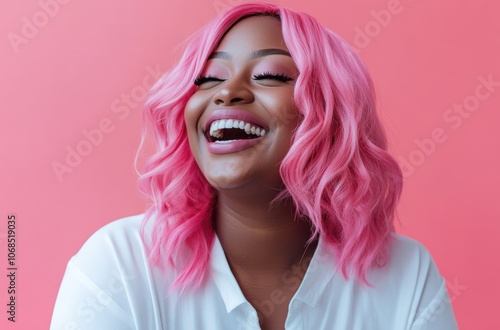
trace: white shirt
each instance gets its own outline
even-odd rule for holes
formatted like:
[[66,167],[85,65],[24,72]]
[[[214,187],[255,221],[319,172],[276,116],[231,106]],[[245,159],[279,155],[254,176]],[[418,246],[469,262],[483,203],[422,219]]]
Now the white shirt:
[[[181,297],[175,292],[169,294],[169,287],[175,276],[171,271],[163,271],[150,265],[140,235],[140,227],[144,213],[115,221],[105,226],[92,235],[77,254],[69,262],[57,298],[51,324],[52,330],[101,329],[121,330],[130,329],[213,330],[259,329],[257,311],[247,301],[230,269],[220,242],[216,236],[211,255],[209,267],[210,275],[205,286],[200,290]],[[390,262],[385,268],[369,270],[367,278],[374,287],[365,287],[352,279],[346,280],[335,270],[333,253],[320,238],[317,248],[299,288],[290,302],[285,327],[289,329],[320,330],[324,329],[353,330],[363,329],[375,330],[434,329],[445,330],[457,328],[444,280],[439,273],[429,253],[420,243],[394,233],[390,245]],[[282,303],[280,291],[276,290],[267,301],[260,302],[258,309],[263,313],[272,313],[274,305]],[[292,273],[283,275],[284,281],[297,281],[298,277]]]

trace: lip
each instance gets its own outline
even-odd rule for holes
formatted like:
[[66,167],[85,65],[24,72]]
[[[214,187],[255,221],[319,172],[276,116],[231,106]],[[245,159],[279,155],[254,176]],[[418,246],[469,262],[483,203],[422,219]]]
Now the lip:
[[210,124],[216,120],[229,119],[235,119],[244,121],[244,122],[259,126],[269,131],[269,129],[266,125],[261,119],[249,112],[244,110],[232,108],[230,109],[217,109],[210,113],[205,122],[203,126],[203,131],[206,132],[209,130]]
[[260,142],[264,137],[258,137],[258,138],[242,140],[236,140],[232,142],[224,143],[218,143],[206,141],[207,145],[207,149],[214,154],[225,154],[238,152],[251,147]]

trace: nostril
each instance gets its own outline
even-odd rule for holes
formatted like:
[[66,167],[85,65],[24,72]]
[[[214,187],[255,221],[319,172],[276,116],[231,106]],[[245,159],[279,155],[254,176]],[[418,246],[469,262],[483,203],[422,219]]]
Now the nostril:
[[226,79],[218,90],[214,90],[214,93],[212,97],[212,102],[218,105],[225,104],[225,105],[234,104],[252,103],[255,99],[251,89],[247,84],[240,82],[236,82],[229,83]]
[[213,102],[218,105],[226,103],[229,104],[240,103],[246,101],[242,98],[238,97],[239,98],[231,98],[228,103],[227,100],[225,100],[221,98],[218,98]]

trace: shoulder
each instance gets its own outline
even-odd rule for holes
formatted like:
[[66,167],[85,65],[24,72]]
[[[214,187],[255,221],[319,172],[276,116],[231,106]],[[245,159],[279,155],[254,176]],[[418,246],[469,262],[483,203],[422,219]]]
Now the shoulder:
[[395,324],[400,324],[399,328],[424,329],[457,329],[449,297],[446,288],[446,283],[439,270],[430,252],[421,242],[409,237],[394,233],[390,236],[387,264],[382,267],[370,269],[366,276],[371,287],[361,291],[367,295],[362,297],[363,301],[371,301],[378,315],[384,315],[387,320],[394,319]]
[[418,306],[427,305],[433,298],[438,293],[446,289],[444,279],[441,275],[428,249],[421,243],[414,239],[398,234],[392,234],[389,244],[388,262],[384,267],[371,269],[367,275],[368,280],[382,297],[391,297],[391,299],[398,300],[402,303],[410,303]]
[[146,248],[141,233],[141,227],[146,214],[139,214],[115,220],[105,225],[92,234],[73,257],[71,262],[84,270],[94,270],[100,267],[106,268],[111,266],[120,267],[128,263],[146,262]]
[[380,279],[389,280],[392,282],[401,282],[401,284],[412,282],[416,284],[422,282],[431,281],[437,286],[442,286],[443,280],[433,259],[428,249],[420,242],[412,238],[395,233],[392,234],[389,242],[388,261],[384,268],[373,271],[374,278],[378,280]]
[[391,235],[389,243],[389,263],[391,263],[395,266],[403,265],[407,266],[410,264],[428,264],[433,262],[431,255],[428,249],[421,243],[415,239],[395,233]]
[[59,291],[53,314],[51,329],[73,328],[84,329],[107,329],[111,328],[128,329],[135,329],[135,324],[143,324],[145,328],[154,328],[154,324],[158,321],[155,313],[158,309],[157,303],[169,284],[162,281],[165,277],[150,266],[146,247],[141,230],[146,214],[140,214],[123,218],[110,222],[93,233],[68,263]]
[[413,328],[417,329],[421,327],[431,329],[455,329],[456,327],[449,297],[446,288],[446,283],[428,249],[421,243],[414,239],[398,234],[393,234],[389,244],[389,259],[386,266],[369,273],[376,292],[384,299],[388,298],[397,304],[398,314],[407,315],[407,319],[411,321]]
[[412,329],[458,329],[454,316],[449,295],[446,286],[446,281],[440,272],[429,250],[422,244],[416,240],[399,234],[394,234],[391,240],[390,247],[390,259],[388,267],[391,280],[398,283],[400,290],[399,295],[410,301],[409,310],[411,310],[412,320]]
[[88,240],[86,243],[100,241],[107,239],[110,239],[114,241],[123,239],[127,238],[129,239],[134,237],[140,233],[140,228],[144,218],[146,214],[138,214],[114,220],[98,229]]
[[146,214],[140,214],[115,220],[105,225],[92,234],[73,257],[69,261],[65,275],[68,281],[92,291],[111,290],[110,288],[127,288],[127,290],[119,290],[113,297],[119,299],[116,301],[125,301],[135,294],[139,295],[155,283],[157,273],[151,266],[148,256],[148,250],[141,234],[142,225]]

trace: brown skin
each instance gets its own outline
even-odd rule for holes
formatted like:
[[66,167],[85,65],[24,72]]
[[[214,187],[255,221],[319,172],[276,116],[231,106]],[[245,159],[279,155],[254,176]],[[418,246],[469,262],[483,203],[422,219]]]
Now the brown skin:
[[[273,18],[259,16],[245,18],[228,31],[217,47],[216,52],[226,52],[230,57],[208,59],[203,75],[217,76],[222,81],[211,81],[203,83],[190,99],[185,108],[185,119],[190,146],[197,163],[207,180],[218,191],[215,222],[216,231],[230,266],[246,298],[258,311],[262,329],[284,329],[289,302],[298,288],[297,282],[290,283],[282,279],[293,270],[301,281],[305,271],[298,273],[296,267],[300,262],[304,271],[316,247],[316,243],[306,246],[311,233],[309,222],[294,220],[294,207],[291,201],[282,202],[276,206],[270,207],[272,201],[283,186],[279,171],[279,164],[289,150],[292,135],[297,123],[296,111],[293,102],[293,90],[298,71],[292,58],[282,54],[274,54],[251,59],[250,54],[256,50],[277,49],[288,51],[283,39],[280,23]],[[203,128],[207,117],[213,110],[223,108],[238,108],[249,112],[261,119],[269,127],[269,132],[258,144],[243,150],[228,154],[213,154],[207,151],[205,134]],[[270,300],[273,290],[280,290],[279,303],[273,303],[273,313],[267,313],[260,308],[259,302]],[[268,71],[283,74],[294,79],[287,81],[276,79],[255,79],[254,75]]]

